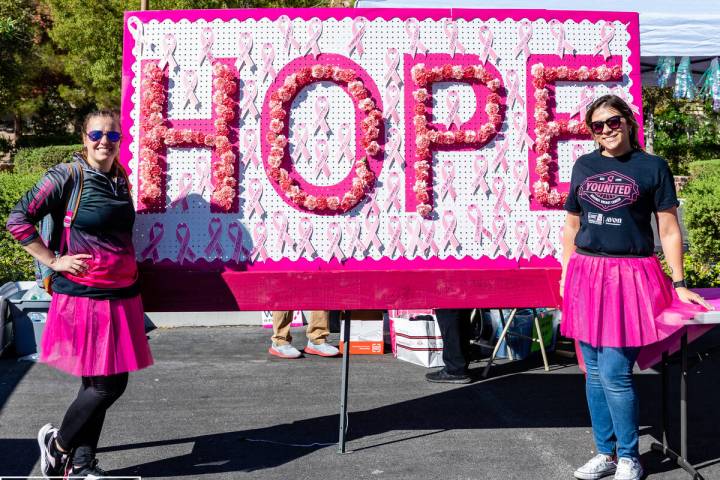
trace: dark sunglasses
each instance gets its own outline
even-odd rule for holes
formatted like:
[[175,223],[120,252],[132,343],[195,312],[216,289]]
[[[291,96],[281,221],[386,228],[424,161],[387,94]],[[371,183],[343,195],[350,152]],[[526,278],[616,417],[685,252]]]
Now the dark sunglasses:
[[121,133],[116,131],[112,131],[104,132],[100,130],[94,130],[86,133],[87,136],[91,141],[96,142],[101,140],[104,135],[106,135],[109,141],[113,143],[117,143],[121,137]]
[[622,121],[623,116],[617,115],[619,116],[613,116],[609,118],[604,121],[595,121],[590,124],[592,132],[595,134],[601,134],[604,129],[605,124],[612,130],[617,130],[621,127]]

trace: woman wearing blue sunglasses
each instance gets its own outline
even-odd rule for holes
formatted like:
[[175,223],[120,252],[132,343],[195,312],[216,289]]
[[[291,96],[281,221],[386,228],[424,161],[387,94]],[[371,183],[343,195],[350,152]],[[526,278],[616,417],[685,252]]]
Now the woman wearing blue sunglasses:
[[[38,433],[42,472],[45,477],[68,475],[81,478],[94,478],[108,475],[97,464],[95,453],[107,410],[123,393],[127,385],[129,372],[150,366],[153,361],[144,331],[144,312],[139,293],[138,273],[132,241],[132,233],[135,213],[126,172],[117,161],[121,136],[118,116],[112,111],[98,111],[88,115],[83,125],[83,151],[75,154],[72,163],[54,166],[22,199],[8,217],[7,228],[32,256],[52,270],[52,299],[40,350],[40,361],[81,378],[81,386],[76,398],[68,409],[59,428],[47,423]],[[49,214],[53,217],[55,228],[47,247],[39,237],[35,224]]]

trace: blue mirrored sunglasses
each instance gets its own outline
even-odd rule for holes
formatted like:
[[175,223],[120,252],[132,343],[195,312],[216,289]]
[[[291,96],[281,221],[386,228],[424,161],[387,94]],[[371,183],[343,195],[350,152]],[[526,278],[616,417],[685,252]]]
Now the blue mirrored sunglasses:
[[112,131],[104,132],[100,130],[94,130],[86,133],[87,137],[92,141],[96,142],[101,140],[104,135],[107,135],[108,140],[113,143],[119,142],[121,136],[120,132]]

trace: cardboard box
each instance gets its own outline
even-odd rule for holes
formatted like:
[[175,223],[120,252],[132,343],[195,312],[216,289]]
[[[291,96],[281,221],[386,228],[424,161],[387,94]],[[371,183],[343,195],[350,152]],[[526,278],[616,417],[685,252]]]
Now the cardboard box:
[[[380,319],[364,320],[355,320],[351,315],[350,330],[350,354],[384,354],[384,330],[383,325],[382,312],[380,310]],[[344,321],[341,325],[340,339],[344,338]],[[344,354],[344,342],[341,340],[339,344],[340,351]]]

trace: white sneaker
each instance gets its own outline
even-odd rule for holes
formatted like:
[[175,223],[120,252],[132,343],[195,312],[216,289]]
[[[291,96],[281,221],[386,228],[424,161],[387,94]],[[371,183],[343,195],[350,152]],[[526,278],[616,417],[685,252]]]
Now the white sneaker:
[[577,469],[574,473],[575,478],[583,480],[596,480],[613,474],[616,470],[617,466],[612,457],[602,454],[598,454],[592,458],[585,464]]
[[327,357],[333,357],[339,355],[339,350],[335,347],[327,343],[315,344],[311,341],[307,341],[309,342],[303,351],[307,354],[317,355]]
[[295,359],[301,357],[301,352],[294,347],[290,344],[278,345],[275,343],[273,343],[268,352],[272,355],[282,358],[287,359]]
[[616,480],[640,480],[644,472],[639,460],[635,458],[622,457],[618,459],[616,472],[614,478]]

